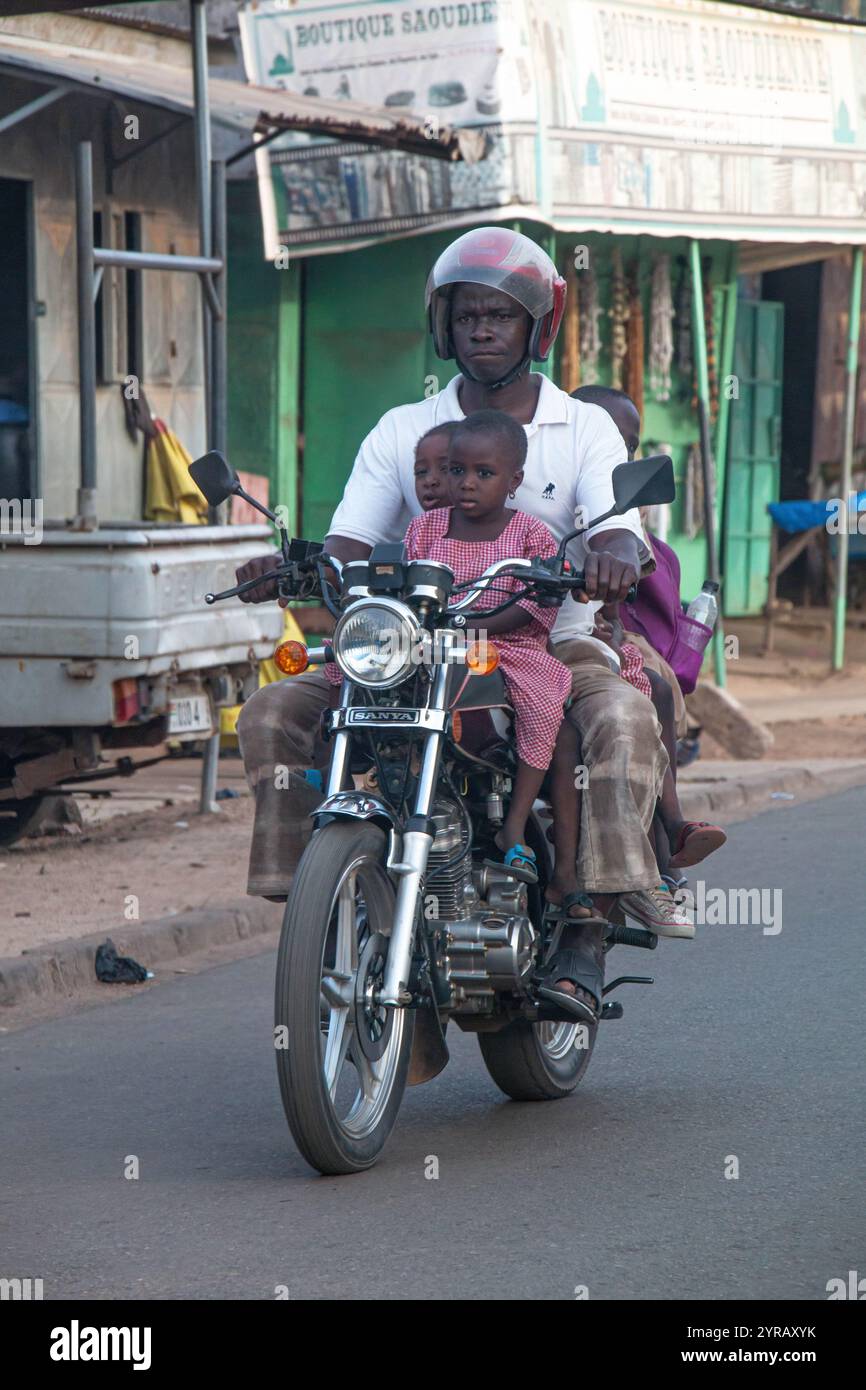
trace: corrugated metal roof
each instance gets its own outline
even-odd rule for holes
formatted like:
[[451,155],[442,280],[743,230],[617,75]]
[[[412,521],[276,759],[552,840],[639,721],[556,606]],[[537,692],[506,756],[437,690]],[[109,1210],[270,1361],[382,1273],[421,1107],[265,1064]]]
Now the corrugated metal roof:
[[[426,156],[473,162],[483,157],[486,142],[482,131],[444,128],[436,139],[428,138],[423,121],[412,115],[350,101],[333,102],[211,77],[209,91],[212,120],[246,133],[285,129],[356,140]],[[37,74],[58,79],[85,90],[114,93],[147,104],[191,114],[194,106],[191,68],[150,61],[116,52],[94,51],[0,32],[0,70],[19,75]]]

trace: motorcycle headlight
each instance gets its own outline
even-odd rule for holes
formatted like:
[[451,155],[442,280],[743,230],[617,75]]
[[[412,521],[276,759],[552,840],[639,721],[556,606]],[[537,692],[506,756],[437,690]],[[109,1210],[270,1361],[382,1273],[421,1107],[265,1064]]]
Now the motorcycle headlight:
[[338,621],[332,641],[333,650],[338,666],[349,679],[361,685],[373,688],[389,688],[407,679],[415,667],[423,629],[412,611],[396,601],[380,600],[376,602],[355,602]]

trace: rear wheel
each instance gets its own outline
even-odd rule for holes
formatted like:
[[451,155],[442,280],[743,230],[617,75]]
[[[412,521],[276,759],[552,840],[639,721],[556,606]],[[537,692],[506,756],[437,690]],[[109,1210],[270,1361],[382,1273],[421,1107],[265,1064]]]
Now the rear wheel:
[[518,1019],[499,1032],[478,1034],[483,1060],[492,1079],[506,1095],[517,1101],[538,1101],[562,1098],[574,1091],[587,1070],[595,1043],[598,1025],[561,1022],[532,1023]]
[[286,908],[277,964],[275,1034],[277,1066],[282,1099],[289,1126],[301,1153],[312,1166],[327,1174],[352,1173],[369,1168],[377,1159],[395,1123],[406,1082],[415,1016],[404,1009],[384,1009],[373,998],[382,984],[394,911],[394,889],[384,867],[385,836],[381,829],[368,823],[333,823],[316,832],[302,858]]

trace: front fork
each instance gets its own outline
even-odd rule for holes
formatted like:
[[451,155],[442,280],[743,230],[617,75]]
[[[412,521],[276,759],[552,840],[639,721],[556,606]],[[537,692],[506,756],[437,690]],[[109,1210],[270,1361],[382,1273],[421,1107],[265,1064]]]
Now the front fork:
[[[401,861],[389,867],[399,879],[392,930],[383,983],[378,1002],[386,1006],[404,1006],[412,1001],[408,988],[418,902],[435,833],[431,812],[438,780],[440,759],[444,737],[444,733],[432,733],[427,736],[420,771],[414,812],[403,835]],[[441,652],[441,663],[436,665],[429,708],[444,711],[447,707],[448,686],[453,635],[449,632],[443,635],[444,648]]]
[[[430,814],[438,781],[439,764],[444,734],[433,732],[426,736],[414,811],[403,834],[400,862],[388,864],[390,871],[399,878],[390,942],[382,987],[375,1001],[384,1006],[403,1007],[410,1003],[412,996],[408,990],[418,901],[435,832]],[[442,633],[443,649],[435,669],[428,708],[443,711],[447,708],[448,684],[453,633]],[[350,733],[341,730],[334,738],[328,790],[329,797],[335,795],[342,789],[348,769]],[[341,692],[340,707],[350,707],[353,698],[351,682],[346,681]]]

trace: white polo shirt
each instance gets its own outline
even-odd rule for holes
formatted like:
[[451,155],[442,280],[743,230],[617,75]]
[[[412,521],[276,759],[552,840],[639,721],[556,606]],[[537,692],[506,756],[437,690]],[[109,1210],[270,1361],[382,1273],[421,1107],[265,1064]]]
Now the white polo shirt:
[[[577,507],[584,507],[586,519],[602,514],[614,504],[611,476],[614,466],[626,461],[626,446],[609,415],[601,406],[577,401],[538,373],[541,384],[534,420],[524,426],[529,441],[523,482],[517,491],[513,506],[545,523],[557,541],[574,528]],[[411,519],[423,512],[415,493],[414,467],[415,448],[420,437],[436,424],[466,418],[457,398],[461,376],[457,374],[441,392],[419,402],[398,406],[388,411],[363,441],[328,532],[371,544],[401,540]],[[550,638],[554,642],[590,634],[600,602],[580,604],[568,597],[561,606]],[[638,510],[610,519],[569,543],[567,555],[575,567],[582,570],[588,536],[613,527],[632,531],[640,543],[641,560],[652,560],[645,547]]]

